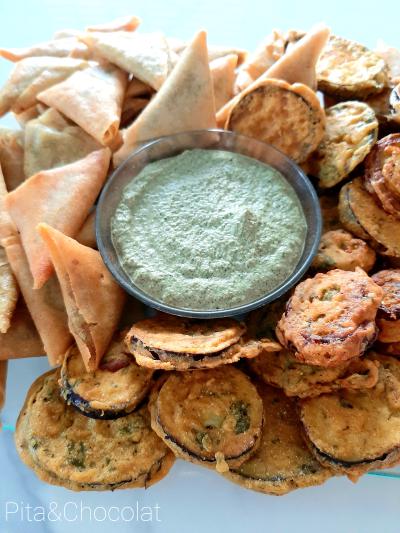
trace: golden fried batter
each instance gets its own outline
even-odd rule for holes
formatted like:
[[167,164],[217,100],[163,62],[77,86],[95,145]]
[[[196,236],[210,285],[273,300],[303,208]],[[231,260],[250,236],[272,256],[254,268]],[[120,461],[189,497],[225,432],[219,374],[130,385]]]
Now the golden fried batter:
[[322,235],[318,251],[311,266],[318,271],[328,271],[336,268],[344,270],[354,271],[356,267],[360,267],[367,272],[372,269],[376,259],[376,253],[363,240],[356,238],[350,233],[341,229],[329,231]]
[[237,369],[230,365],[226,367],[209,370],[199,370],[170,374],[157,390],[152,393],[150,405],[152,427],[177,456],[201,465],[215,467],[219,471],[242,464],[256,449],[260,440],[263,421],[263,405],[255,387],[247,376]]
[[400,220],[400,133],[386,136],[378,141],[365,161],[365,184],[366,188],[374,197],[383,208],[387,212]]
[[131,329],[127,336],[137,339],[150,348],[180,353],[201,354],[206,354],[218,352],[236,343],[244,333],[245,329],[243,325],[234,319],[196,320],[164,314],[160,314],[155,317],[137,322]]
[[379,380],[375,387],[362,390],[342,390],[314,398],[300,400],[300,416],[310,450],[321,463],[356,480],[364,472],[393,466],[400,461],[400,362],[394,358],[380,355],[370,355],[371,359],[379,363]]
[[286,310],[278,324],[276,332],[280,342],[294,352],[295,359],[308,364],[323,366],[335,366],[363,354],[376,337],[375,316],[383,294],[382,288],[373,282],[362,269],[358,268],[353,272],[336,269],[324,274],[320,273],[298,285],[287,305]]
[[343,186],[340,193],[339,208],[340,219],[344,227],[359,238],[366,240],[377,250],[379,254],[394,258],[400,258],[400,221],[379,207],[373,197],[366,191],[360,178],[358,178]]
[[339,103],[325,110],[326,114],[326,129],[324,138],[311,158],[310,165],[310,173],[319,178],[319,187],[326,188],[333,187],[349,175],[352,170],[363,161],[377,140],[378,132],[378,123],[373,109],[363,102],[352,101]]
[[312,455],[305,444],[301,432],[301,425],[293,401],[285,396],[282,392],[262,384],[258,384],[258,391],[263,400],[265,419],[260,446],[253,456],[240,466],[224,474],[226,478],[246,488],[273,495],[282,495],[299,488],[307,487],[321,484],[334,475],[332,471],[321,466]]
[[367,48],[356,42],[332,35],[321,55],[317,67],[318,87],[322,92],[345,99],[361,99],[380,92],[383,88],[389,84],[387,65],[383,59]]
[[256,340],[244,334],[245,330],[245,325],[232,319],[206,320],[196,320],[164,315],[158,315],[157,317],[140,321],[133,326],[126,336],[126,344],[139,365],[152,369],[173,370],[185,371],[183,370],[214,368],[221,365],[236,362],[242,358],[251,358],[257,356],[262,350],[275,351],[280,349],[280,345],[273,340],[269,339]]
[[57,381],[59,377],[59,370],[53,370],[39,377],[34,383],[28,393],[26,401],[18,418],[15,437],[17,449],[22,459],[43,481],[74,490],[113,490],[119,488],[147,487],[159,480],[167,474],[174,460],[172,453],[150,428],[150,419],[147,406],[125,417],[110,421],[96,420],[84,416],[64,402],[60,395]]
[[97,370],[93,372],[86,371],[81,354],[75,345],[69,349],[64,359],[61,371],[61,393],[66,401],[76,407],[85,414],[97,418],[114,418],[125,415],[135,409],[145,397],[151,387],[153,371],[139,366],[125,346],[124,340],[125,332],[117,334],[104,355]]
[[324,367],[304,364],[299,362],[286,348],[279,352],[271,353],[265,352],[248,363],[249,368],[267,384],[283,389],[287,396],[308,397],[314,397],[324,393],[340,389],[358,389],[374,387],[378,378],[378,369],[375,362],[365,359],[358,359],[333,367]]
[[372,278],[383,290],[383,298],[378,310],[378,314],[377,323],[379,330],[378,340],[383,343],[400,343],[400,269],[391,269],[389,270],[383,270],[373,275]]
[[225,129],[246,135],[271,144],[282,151],[297,162],[304,162],[307,158],[317,147],[323,137],[325,126],[325,114],[315,93],[308,87],[302,84],[295,84],[291,85],[282,80],[268,79],[245,91],[231,110],[225,125]]

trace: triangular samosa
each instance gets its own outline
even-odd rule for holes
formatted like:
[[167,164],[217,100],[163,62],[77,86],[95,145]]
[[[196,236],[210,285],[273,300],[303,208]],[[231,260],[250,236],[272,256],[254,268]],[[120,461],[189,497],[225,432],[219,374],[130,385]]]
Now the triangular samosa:
[[30,121],[25,125],[24,154],[24,172],[26,177],[30,177],[40,171],[58,167],[74,162],[85,157],[92,152],[101,148],[101,145],[92,136],[88,134],[79,127],[65,119],[57,110],[50,108],[37,118]]
[[99,193],[107,175],[110,153],[108,149],[103,149],[90,154],[85,158],[65,166],[37,173],[22,184],[5,198],[6,206],[20,233],[22,242],[26,252],[31,272],[34,279],[34,288],[39,289],[49,278],[53,272],[52,265],[47,249],[42,240],[36,231],[36,226],[41,222],[46,222],[61,230],[68,235],[74,236],[80,229],[91,209]]
[[61,287],[68,316],[69,327],[75,339],[87,370],[94,371],[97,367],[105,351],[118,324],[125,299],[125,294],[121,288],[115,281],[103,262],[99,252],[83,245],[45,224],[40,224],[37,229],[49,250]]
[[25,180],[25,176],[23,167],[24,159],[24,133],[22,130],[12,129],[4,127],[0,127],[0,162],[7,190],[10,191],[14,189],[18,186]]
[[121,31],[121,32],[102,33],[96,32],[84,34],[81,38],[95,54],[118,66],[135,77],[157,90],[163,85],[172,68],[169,48],[166,39],[162,33],[141,33]]
[[55,108],[77,124],[100,143],[106,146],[112,145],[116,140],[118,133],[123,100],[127,82],[127,74],[111,64],[95,64],[89,68],[75,73],[66,80],[51,87],[38,95],[38,99],[50,107]]
[[52,276],[40,290],[36,290],[32,289],[33,281],[27,260],[20,240],[17,235],[3,240],[2,243],[5,248],[8,260],[16,278],[25,302],[28,308],[44,346],[45,351],[48,357],[50,365],[60,364],[66,351],[72,342],[72,338],[68,326],[67,316],[59,284],[56,277]]
[[237,64],[238,56],[234,54],[231,54],[211,61],[210,65],[210,69],[213,82],[215,105],[216,110],[220,109],[223,105],[233,97],[233,90],[235,78],[235,71]]
[[[291,84],[296,83],[301,83],[308,86],[315,91],[316,87],[316,77],[315,68],[319,57],[330,35],[330,30],[325,26],[321,24],[316,26],[307,33],[301,39],[291,46],[289,50],[258,78],[245,89],[245,91],[254,89],[258,84],[269,78],[280,79],[286,81]],[[217,124],[223,128],[230,111],[242,96],[242,91],[223,106],[217,113]]]
[[132,125],[123,131],[123,145],[114,155],[114,163],[117,165],[127,158],[138,142],[153,138],[180,132],[215,127],[215,109],[212,80],[209,66],[205,31],[201,31],[197,34],[192,42],[185,50],[175,68],[159,91]]
[[4,86],[0,89],[0,117],[11,110],[18,114],[36,103],[36,98],[39,93],[49,87],[62,81],[76,71],[88,67],[88,62],[84,60],[67,57],[63,58],[53,57],[30,57],[17,62]]

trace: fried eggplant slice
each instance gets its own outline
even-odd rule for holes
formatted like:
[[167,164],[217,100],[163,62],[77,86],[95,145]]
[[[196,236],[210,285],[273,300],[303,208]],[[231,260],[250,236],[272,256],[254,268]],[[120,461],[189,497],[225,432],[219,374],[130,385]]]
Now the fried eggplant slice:
[[350,233],[341,229],[326,232],[322,235],[317,254],[312,263],[312,268],[318,271],[328,271],[334,269],[338,269],[354,271],[357,266],[367,272],[373,268],[376,258],[375,251],[364,241],[355,237]]
[[391,134],[379,140],[365,161],[365,187],[374,197],[384,210],[396,218],[400,219],[400,133],[395,134]]
[[147,487],[158,481],[167,474],[174,461],[173,455],[168,448],[151,429],[149,412],[146,405],[137,411],[122,418],[110,421],[92,419],[84,416],[72,407],[67,405],[61,397],[58,384],[59,370],[53,370],[39,377],[32,385],[17,422],[15,438],[18,453],[25,464],[33,469],[40,479],[48,483],[77,491],[90,490],[111,490],[136,487]]
[[325,126],[325,114],[315,93],[305,85],[297,83],[291,85],[283,80],[271,79],[266,79],[255,86],[245,90],[230,111],[224,128],[271,144],[299,163],[304,162],[312,152],[316,149],[323,137]]
[[287,304],[286,309],[276,328],[277,337],[282,344],[291,350],[298,361],[313,365],[329,367],[335,366],[362,355],[375,340],[377,333],[375,317],[383,295],[383,290],[359,267],[353,272],[336,269],[325,273],[318,273],[315,277],[307,279],[298,285]]
[[371,359],[379,363],[379,380],[374,388],[359,390],[342,390],[317,397],[300,400],[300,418],[303,424],[306,441],[311,451],[320,463],[340,473],[348,475],[355,482],[361,474],[373,470],[391,467],[400,462],[400,362],[394,358],[381,355],[371,355]]
[[366,190],[360,177],[356,179],[343,186],[340,193],[339,206],[339,211],[341,222],[346,229],[358,237],[369,242],[374,249],[381,255],[387,256],[390,258],[400,258],[400,220],[389,214],[381,208],[370,194]]
[[280,345],[271,339],[255,340],[244,334],[245,330],[244,325],[232,319],[206,320],[195,320],[161,314],[155,317],[137,322],[130,330],[126,337],[126,344],[139,365],[153,369],[174,370],[182,371],[192,369],[213,368],[223,364],[233,363],[242,358],[249,358],[257,356],[262,350],[278,350]]
[[87,372],[81,355],[76,345],[70,348],[65,356],[61,371],[61,393],[67,403],[77,408],[81,413],[93,418],[106,419],[114,419],[125,415],[135,410],[145,398],[151,387],[153,370],[138,366],[133,357],[128,351],[124,342],[125,332],[119,332],[111,343],[101,361],[98,369],[93,372]]
[[226,478],[248,489],[273,495],[282,495],[297,489],[322,484],[335,474],[329,469],[321,466],[308,449],[302,437],[301,426],[293,400],[286,397],[281,391],[262,384],[258,384],[258,392],[263,400],[265,419],[260,446],[253,456],[237,468],[232,469],[224,474]]
[[384,60],[366,47],[356,42],[332,35],[321,55],[317,65],[318,88],[326,94],[345,99],[362,99],[382,91],[389,83],[389,75],[387,66]]
[[301,363],[286,348],[279,352],[269,353],[265,352],[247,363],[251,371],[269,385],[283,389],[284,393],[290,397],[298,397],[302,398],[319,396],[321,394],[341,389],[360,389],[373,387],[378,381],[378,367],[376,363],[365,358],[347,362],[337,366],[329,368]]
[[372,278],[383,290],[383,298],[378,310],[377,319],[377,323],[379,330],[378,340],[383,343],[400,343],[400,269],[389,269],[380,271],[373,275]]
[[326,116],[326,129],[324,137],[310,161],[310,173],[319,178],[319,187],[324,188],[332,187],[347,177],[354,168],[364,160],[377,140],[378,134],[378,122],[373,109],[363,102],[350,101],[336,104],[325,110]]
[[249,377],[230,365],[222,369],[198,370],[170,374],[152,394],[150,404],[151,420],[152,428],[172,450],[176,456],[201,465],[211,467],[221,472],[241,464],[256,450],[260,440],[263,422],[263,408],[262,401]]

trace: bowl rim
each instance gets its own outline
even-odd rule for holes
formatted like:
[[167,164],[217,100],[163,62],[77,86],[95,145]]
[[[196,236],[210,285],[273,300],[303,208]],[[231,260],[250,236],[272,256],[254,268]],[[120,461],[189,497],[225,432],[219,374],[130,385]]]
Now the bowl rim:
[[[136,298],[153,309],[177,316],[201,319],[232,317],[245,314],[278,299],[297,283],[303,276],[308,269],[318,249],[322,231],[322,216],[317,192],[308,177],[294,161],[280,150],[272,145],[250,137],[227,130],[216,128],[211,128],[181,132],[150,139],[146,141],[135,149],[131,153],[112,173],[107,180],[99,196],[96,208],[95,225],[96,242],[101,256],[107,268],[120,286],[130,295]],[[309,250],[302,263],[297,264],[290,276],[273,290],[253,301],[230,308],[210,310],[195,310],[168,305],[147,294],[131,282],[127,282],[121,274],[122,268],[118,263],[118,268],[111,259],[103,239],[101,224],[102,207],[105,203],[110,190],[121,171],[128,166],[133,159],[144,151],[157,144],[187,135],[195,134],[216,133],[243,139],[264,146],[273,151],[286,162],[290,169],[300,177],[310,198],[310,204],[314,212],[315,219],[314,238]],[[257,157],[246,155],[251,158],[275,168],[273,164],[266,163]],[[304,202],[296,190],[295,193],[301,203],[304,213]],[[308,226],[306,239],[310,231]],[[279,170],[283,176],[287,179],[286,175]],[[230,151],[227,147],[221,150]],[[188,151],[196,147],[189,147]],[[239,153],[233,149],[232,153]]]

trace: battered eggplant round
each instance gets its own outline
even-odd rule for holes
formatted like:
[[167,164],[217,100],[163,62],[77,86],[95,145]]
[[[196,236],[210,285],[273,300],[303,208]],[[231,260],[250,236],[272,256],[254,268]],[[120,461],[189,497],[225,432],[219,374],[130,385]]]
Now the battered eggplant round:
[[308,157],[318,146],[323,136],[325,127],[325,114],[314,91],[305,85],[298,83],[291,85],[282,80],[272,79],[268,79],[244,91],[231,110],[225,125],[225,129],[246,135],[271,144],[299,163],[304,162]]
[[376,259],[376,253],[363,240],[356,238],[350,233],[341,229],[326,232],[322,235],[318,251],[313,261],[312,266],[315,270],[322,271],[328,271],[336,268],[344,270],[353,271],[357,266],[367,272],[372,269]]
[[182,371],[192,369],[214,368],[221,365],[235,362],[242,358],[251,358],[256,356],[263,350],[279,350],[279,345],[270,339],[256,340],[244,335],[245,329],[244,325],[232,319],[207,320],[194,320],[171,316],[161,315],[156,317],[138,322],[131,328],[126,337],[126,343],[139,365],[153,369],[174,370]]
[[379,330],[378,340],[383,343],[396,343],[400,342],[400,269],[381,270],[371,277],[383,290],[383,298],[378,310],[377,323]]
[[303,424],[307,443],[314,456],[324,465],[338,472],[346,474],[355,481],[363,472],[394,466],[400,461],[400,362],[394,358],[381,355],[370,355],[371,359],[379,362],[379,379],[377,385],[371,389],[355,390],[342,390],[314,398],[300,400],[300,417]]
[[299,284],[287,304],[286,310],[278,324],[276,332],[281,343],[292,351],[296,359],[307,364],[322,366],[335,366],[363,354],[376,338],[377,330],[375,323],[376,314],[383,295],[382,288],[373,282],[362,269],[358,268],[353,272],[341,270],[332,270],[325,274],[320,273]]
[[230,365],[226,367],[209,370],[197,370],[169,375],[159,388],[153,391],[150,402],[151,420],[152,427],[177,456],[192,462],[205,466],[214,467],[219,471],[224,471],[231,467],[239,466],[256,450],[260,440],[263,422],[263,405],[256,388],[247,376],[239,370]]
[[318,88],[326,94],[345,99],[362,99],[382,91],[389,83],[387,65],[383,59],[367,48],[356,42],[332,35],[320,56],[317,67]]
[[336,104],[325,110],[326,116],[326,129],[324,137],[317,149],[312,155],[310,163],[310,173],[319,178],[319,185],[323,188],[333,187],[349,175],[352,170],[364,160],[377,140],[378,134],[378,123],[373,109],[363,102],[351,101]]
[[386,136],[378,141],[365,161],[365,184],[366,188],[374,197],[383,208],[386,211],[398,219],[400,218],[400,132]]
[[396,259],[400,258],[400,221],[382,209],[364,187],[361,179],[358,178],[343,186],[340,193],[339,206],[339,211],[341,222],[346,229],[361,239],[367,240],[376,251],[381,255]]
[[229,347],[238,341],[245,331],[244,325],[233,319],[198,320],[163,314],[159,314],[153,318],[142,320],[134,324],[129,332],[128,336],[139,340],[146,346],[156,349],[178,353],[203,354],[215,353]]
[[282,495],[296,489],[322,484],[329,478],[335,475],[331,470],[323,467],[313,456],[308,449],[302,437],[302,427],[293,400],[288,398],[280,391],[263,384],[258,384],[258,391],[263,400],[265,419],[260,446],[253,456],[239,467],[232,469],[223,475],[228,479],[246,488],[273,495]]
[[58,388],[59,370],[53,370],[37,378],[29,390],[25,403],[18,418],[15,436],[17,449],[22,459],[43,481],[73,490],[110,490],[137,487],[148,487],[163,478],[168,472],[174,461],[173,453],[152,430],[147,405],[123,418],[110,421],[92,419],[84,416],[63,401]]
[[146,396],[151,387],[153,371],[139,366],[126,348],[124,340],[126,332],[121,332],[111,344],[102,359],[99,368],[93,372],[87,372],[78,348],[74,345],[66,353],[62,367],[60,383],[62,396],[66,401],[87,416],[102,419],[111,419],[126,415],[136,409]]
[[283,389],[284,393],[290,397],[296,396],[301,398],[318,396],[321,394],[344,388],[349,389],[358,389],[374,387],[378,379],[378,365],[373,361],[363,358],[344,363],[338,366],[328,368],[300,363],[295,358],[286,348],[279,352],[271,353],[265,352],[248,362],[248,366],[251,372],[255,374],[267,384]]

